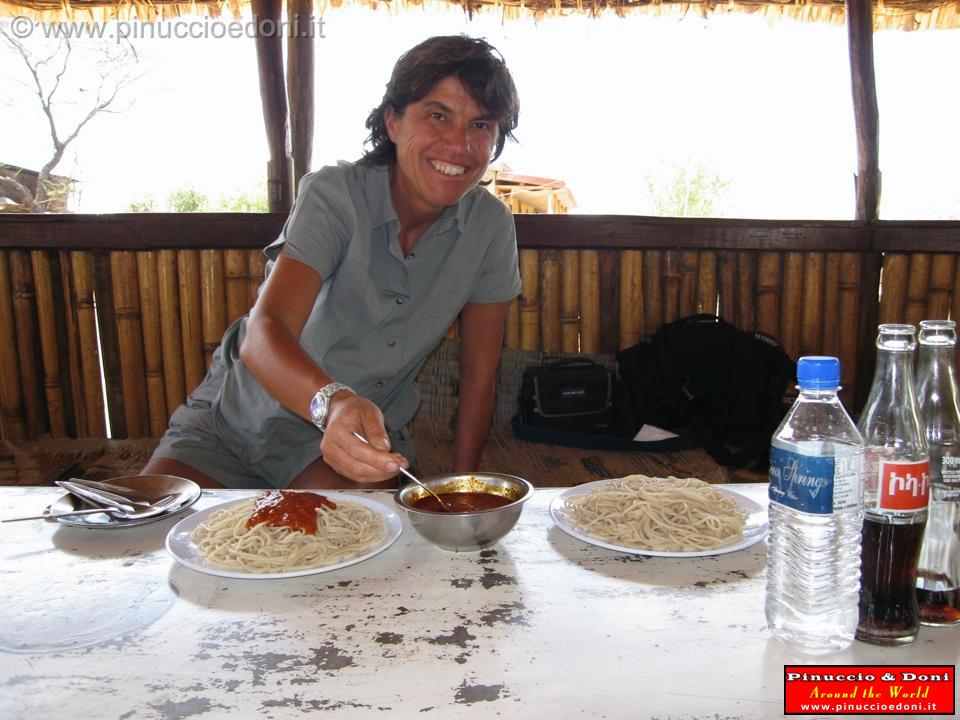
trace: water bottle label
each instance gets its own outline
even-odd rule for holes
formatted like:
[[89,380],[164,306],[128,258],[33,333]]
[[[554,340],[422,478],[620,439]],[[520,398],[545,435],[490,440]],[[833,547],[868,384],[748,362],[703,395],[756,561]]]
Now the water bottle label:
[[942,456],[941,469],[941,481],[943,485],[960,490],[960,457],[946,454]]
[[854,454],[838,457],[814,456],[803,455],[781,448],[771,447],[769,496],[771,501],[802,512],[814,514],[831,514],[836,511],[858,508],[860,501],[860,455]]
[[929,478],[929,461],[912,462],[908,461],[886,461],[882,460],[878,463],[879,467],[877,502],[877,508],[882,511],[913,512],[925,510],[928,504],[930,483]]

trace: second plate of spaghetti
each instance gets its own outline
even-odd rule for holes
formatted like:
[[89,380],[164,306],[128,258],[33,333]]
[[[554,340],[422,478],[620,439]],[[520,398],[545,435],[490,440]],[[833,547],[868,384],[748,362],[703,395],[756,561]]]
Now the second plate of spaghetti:
[[[741,494],[720,485],[709,485],[697,479],[631,477],[596,481],[568,489],[551,501],[550,514],[556,525],[566,533],[586,543],[612,550],[639,555],[666,557],[698,557],[723,554],[740,550],[762,541],[768,530],[767,512],[762,506]],[[691,530],[694,525],[708,530]]]
[[[275,579],[296,577],[332,571],[362,562],[384,551],[394,543],[402,532],[402,521],[396,512],[381,503],[363,496],[333,492],[322,492],[322,496],[337,505],[339,517],[321,521],[318,533],[331,535],[331,549],[305,547],[305,543],[313,538],[287,528],[254,529],[264,537],[250,537],[240,550],[230,547],[243,532],[241,525],[253,509],[257,496],[246,497],[205,508],[186,518],[171,529],[166,540],[166,549],[181,564],[194,570],[216,576],[246,579]],[[286,558],[297,553],[301,554],[300,566],[289,567],[273,566],[279,558]],[[240,562],[235,559],[239,555],[243,556]],[[349,535],[346,541],[340,535]]]

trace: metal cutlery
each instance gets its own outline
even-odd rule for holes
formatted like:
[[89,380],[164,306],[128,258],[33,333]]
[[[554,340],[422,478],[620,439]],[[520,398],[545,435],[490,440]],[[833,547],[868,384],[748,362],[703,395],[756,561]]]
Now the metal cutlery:
[[[454,512],[444,502],[440,496],[418,479],[418,478],[402,467],[398,469],[408,478],[425,490],[436,499],[442,508],[448,512]],[[356,437],[356,438],[369,445],[370,444],[368,440],[357,432],[355,430],[352,434]]]
[[164,497],[145,510],[128,512],[116,507],[91,508],[60,513],[46,513],[39,515],[1,519],[2,523],[38,519],[56,519],[60,517],[67,517],[100,513],[105,513],[126,520],[133,520],[140,519],[163,513],[173,503],[177,496],[172,494]]
[[87,501],[100,506],[116,508],[128,513],[135,512],[153,507],[155,503],[145,500],[138,500],[119,494],[70,480],[71,481],[57,481],[55,483],[73,495]]
[[68,478],[67,481],[79,486],[110,493],[120,496],[134,502],[138,501],[147,503],[148,504],[156,501],[158,497],[152,497],[134,488],[115,484],[107,482],[97,481],[80,478]]

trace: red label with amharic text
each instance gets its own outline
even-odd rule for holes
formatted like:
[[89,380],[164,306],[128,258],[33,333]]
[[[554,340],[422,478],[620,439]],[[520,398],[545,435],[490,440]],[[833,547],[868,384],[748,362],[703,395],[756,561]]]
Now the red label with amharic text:
[[927,507],[929,494],[929,460],[919,462],[895,461],[880,461],[879,466],[878,493],[878,509],[890,511],[911,512],[923,510]]

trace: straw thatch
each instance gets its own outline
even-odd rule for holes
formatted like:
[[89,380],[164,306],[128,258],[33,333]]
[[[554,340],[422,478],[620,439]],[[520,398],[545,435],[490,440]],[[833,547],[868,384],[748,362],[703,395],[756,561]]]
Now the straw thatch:
[[[658,15],[711,14],[734,12],[762,15],[772,20],[786,18],[807,22],[843,23],[845,19],[845,0],[740,0],[725,2],[716,0],[314,0],[315,13],[319,14],[348,5],[357,5],[392,12],[436,4],[453,5],[470,14],[487,11],[500,13],[504,19],[582,14],[597,15],[608,12],[619,14],[642,12]],[[219,16],[224,13],[237,16],[250,5],[250,0],[198,0],[191,2],[176,0],[0,0],[0,16],[27,16],[37,20],[102,20],[115,18],[149,20],[199,14]],[[873,15],[875,29],[894,29],[907,30],[960,28],[960,0],[875,0]]]

